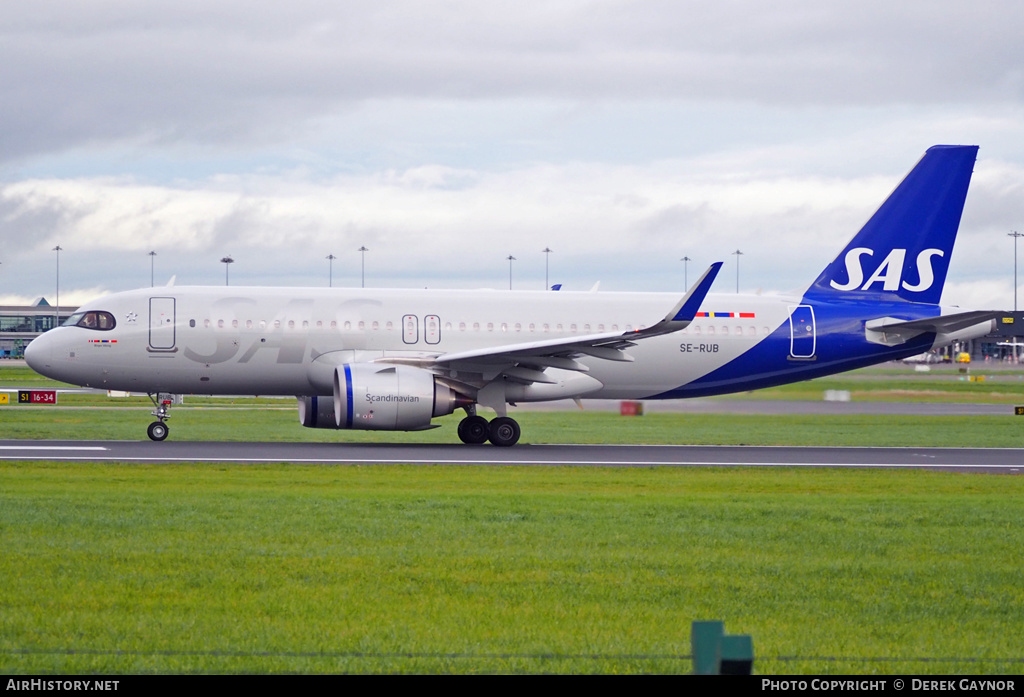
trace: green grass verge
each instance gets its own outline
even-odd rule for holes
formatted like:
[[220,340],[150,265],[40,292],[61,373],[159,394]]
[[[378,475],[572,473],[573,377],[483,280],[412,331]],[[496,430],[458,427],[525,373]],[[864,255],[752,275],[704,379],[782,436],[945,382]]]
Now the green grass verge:
[[[612,412],[515,412],[522,429],[522,443],[695,444],[732,445],[887,446],[976,447],[1022,447],[1024,443],[1024,419],[1008,412],[1006,416],[782,415],[649,413],[641,417],[622,417]],[[342,431],[303,428],[298,422],[294,407],[285,402],[275,408],[236,406],[232,408],[194,407],[173,407],[170,425],[172,440],[207,441],[275,441],[357,443],[458,443],[456,430],[459,414],[435,420],[442,428],[418,432]],[[7,407],[0,411],[0,438],[32,439],[145,440],[145,428],[152,419],[141,404],[133,409]]]
[[696,619],[724,619],[727,631],[754,635],[757,673],[990,673],[1019,671],[1024,593],[1020,583],[1024,478],[919,472],[465,467],[161,466],[21,463],[0,465],[0,673],[187,672],[689,672],[689,624]]
[[[1024,420],[1013,417],[1009,404],[1024,404],[1024,371],[994,370],[984,382],[967,382],[955,367],[939,366],[931,373],[917,373],[911,367],[885,366],[724,398],[739,399],[821,400],[824,390],[849,390],[855,401],[980,402],[1008,405],[1006,416],[926,416],[743,415],[649,413],[641,418],[622,418],[609,412],[513,413],[523,428],[523,443],[737,444],[768,445],[848,445],[966,447],[1022,447]],[[445,443],[457,442],[455,427],[462,413],[437,420],[442,429],[413,433],[361,432],[304,429],[298,424],[293,400],[244,398],[188,397],[185,405],[172,408],[171,439],[202,440]],[[0,406],[0,438],[61,439],[144,439],[150,405],[146,397],[109,398],[102,394],[61,395],[59,409]],[[24,387],[42,389],[60,386],[25,367],[0,367],[0,388]],[[983,366],[972,368],[979,375]]]
[[[936,366],[930,373],[919,373],[911,367],[894,364],[858,370],[833,376],[766,389],[725,396],[721,399],[768,399],[821,401],[826,390],[850,390],[853,401],[928,402],[956,401],[971,403],[1024,404],[1024,369],[1009,369],[1001,365],[993,367],[982,363],[971,367],[969,374],[960,373],[958,367],[945,365]],[[69,386],[45,378],[24,367],[0,365],[0,389],[26,388],[51,389]],[[62,403],[78,405],[124,404],[126,400],[111,400],[102,395],[62,395]],[[273,401],[242,398],[219,399],[189,396],[190,403],[257,403]],[[144,396],[132,399],[137,403],[148,403]]]

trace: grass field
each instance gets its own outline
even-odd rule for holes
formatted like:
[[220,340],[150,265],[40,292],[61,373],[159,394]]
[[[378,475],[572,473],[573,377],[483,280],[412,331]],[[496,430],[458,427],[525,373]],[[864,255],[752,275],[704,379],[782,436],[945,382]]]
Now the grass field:
[[[606,411],[572,411],[557,415],[544,412],[516,411],[515,416],[523,428],[523,443],[595,443],[777,445],[849,445],[963,447],[1021,447],[1024,442],[1024,418],[1014,417],[1011,405],[1024,403],[1024,371],[993,370],[983,382],[969,382],[954,368],[946,366],[924,375],[911,368],[878,368],[725,398],[731,400],[748,398],[788,400],[799,399],[820,401],[825,390],[849,390],[855,401],[980,402],[1006,405],[1006,416],[777,415],[753,414],[649,413],[643,417],[625,419]],[[305,429],[298,424],[294,399],[217,398],[188,396],[185,405],[172,408],[171,438],[184,440],[456,443],[455,427],[462,413],[436,420],[443,428],[413,434]],[[0,406],[0,438],[68,439],[144,439],[152,404],[144,396],[112,399],[100,394],[61,395],[59,407]],[[42,389],[60,386],[24,368],[0,367],[0,389],[20,387]]]
[[[522,443],[591,443],[852,446],[1017,447],[1024,445],[1024,418],[1012,416],[931,416],[850,415],[846,416],[652,413],[638,418],[624,418],[610,412],[523,412],[515,415],[523,430]],[[300,441],[350,443],[459,443],[455,431],[459,417],[454,415],[438,420],[442,428],[412,433],[319,430],[303,428],[298,422],[293,406],[275,408],[244,406],[230,408],[174,407],[170,424],[172,440],[205,441]],[[143,405],[130,409],[94,409],[12,408],[0,413],[0,438],[115,440],[145,440],[145,427],[152,419]]]
[[[864,470],[465,467],[244,465],[114,465],[55,463],[0,463],[0,673],[541,672],[690,672],[689,626],[694,619],[724,619],[729,632],[754,636],[755,672],[765,674],[1020,673],[1024,667],[1023,479],[1015,476]],[[535,412],[517,415],[532,442],[692,442],[1021,446],[1016,417],[796,417],[654,414],[628,419],[604,412],[563,414]],[[292,402],[192,400],[173,411],[172,439],[381,440],[383,435],[301,429]],[[148,402],[112,409],[107,398],[87,396],[72,409],[0,408],[0,438],[144,438]],[[970,384],[951,376],[921,380],[945,400],[953,382],[993,394],[1017,393],[1016,375]],[[907,376],[863,371],[841,384],[882,393]],[[453,442],[454,419],[440,430],[390,436],[406,442]],[[0,387],[25,380],[0,368]]]
[[689,672],[689,624],[693,619],[724,618],[728,631],[753,634],[759,673],[987,673],[1020,671],[1023,591],[1020,581],[1022,479],[918,472],[542,468],[354,467],[184,465],[7,464],[0,467],[0,611],[0,672],[611,672]]

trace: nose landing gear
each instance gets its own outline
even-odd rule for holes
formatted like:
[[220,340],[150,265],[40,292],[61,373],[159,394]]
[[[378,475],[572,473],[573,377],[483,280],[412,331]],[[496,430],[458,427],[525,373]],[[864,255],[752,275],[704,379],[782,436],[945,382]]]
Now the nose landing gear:
[[169,428],[165,422],[170,417],[169,413],[170,407],[173,401],[170,395],[154,394],[151,393],[147,395],[153,403],[155,408],[151,414],[158,419],[147,427],[147,433],[149,438],[154,441],[162,441],[166,439],[169,432]]

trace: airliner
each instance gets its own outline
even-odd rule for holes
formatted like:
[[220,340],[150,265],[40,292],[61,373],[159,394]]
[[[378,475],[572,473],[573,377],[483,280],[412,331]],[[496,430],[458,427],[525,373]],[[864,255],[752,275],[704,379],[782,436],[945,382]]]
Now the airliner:
[[[295,395],[300,424],[310,428],[413,431],[437,427],[433,419],[465,410],[456,432],[464,444],[515,445],[522,431],[507,409],[520,403],[568,399],[657,400],[710,396],[791,383],[907,357],[993,332],[996,312],[962,312],[939,304],[978,149],[976,145],[931,147],[853,239],[807,288],[788,295],[713,294],[709,292],[722,263],[714,263],[684,295],[610,292],[321,289],[298,287],[159,287],[116,293],[83,305],[67,322],[35,339],[24,351],[29,366],[44,376],[80,386],[149,394],[154,406],[147,436],[158,442],[166,438],[173,395]],[[490,419],[479,413],[480,406],[496,414]]]

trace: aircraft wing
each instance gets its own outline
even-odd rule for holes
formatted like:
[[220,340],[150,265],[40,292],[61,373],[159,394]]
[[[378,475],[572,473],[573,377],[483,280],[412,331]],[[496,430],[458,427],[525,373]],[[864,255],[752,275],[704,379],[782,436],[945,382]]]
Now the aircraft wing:
[[434,366],[461,372],[466,371],[482,373],[484,382],[501,375],[524,383],[553,381],[544,375],[545,368],[556,368],[587,373],[588,368],[575,359],[586,356],[608,360],[629,362],[634,359],[623,351],[644,339],[681,330],[691,323],[704,300],[723,262],[715,262],[663,318],[649,327],[625,332],[612,332],[506,345],[481,349],[443,354],[431,360]]

